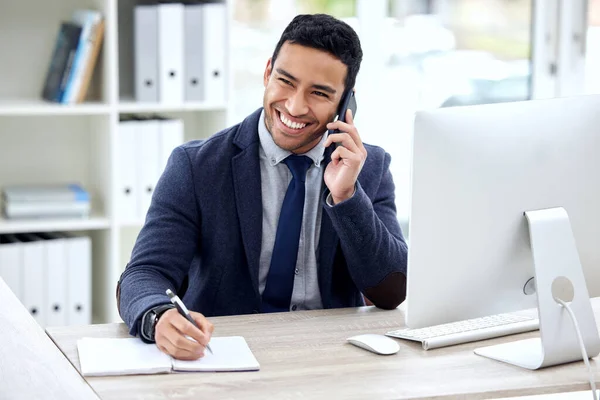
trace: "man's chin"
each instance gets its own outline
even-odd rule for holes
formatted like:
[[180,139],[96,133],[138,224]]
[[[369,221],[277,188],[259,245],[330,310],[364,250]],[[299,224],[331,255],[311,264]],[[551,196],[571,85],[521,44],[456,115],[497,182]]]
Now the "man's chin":
[[311,140],[297,138],[291,138],[288,136],[283,135],[282,136],[280,132],[274,139],[275,144],[282,149],[296,153],[306,153],[317,145],[318,145],[322,136],[321,134],[318,138],[314,138]]
[[283,139],[280,135],[278,138],[274,140],[275,144],[282,149],[293,152],[298,149],[304,147],[306,144],[300,141],[295,140],[291,140],[286,137],[283,137]]

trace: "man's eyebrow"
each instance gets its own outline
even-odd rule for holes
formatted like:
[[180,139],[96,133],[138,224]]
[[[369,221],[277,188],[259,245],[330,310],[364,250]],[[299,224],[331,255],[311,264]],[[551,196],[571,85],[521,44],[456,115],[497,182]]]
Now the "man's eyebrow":
[[292,75],[288,72],[280,68],[277,68],[276,71],[277,72],[280,74],[285,76],[291,80],[295,82],[299,81],[298,80],[297,78]]
[[319,90],[326,92],[333,95],[334,94],[336,93],[336,90],[329,86],[317,84],[314,84],[312,87]]
[[[320,84],[313,84],[312,87],[319,90],[326,92],[332,95],[336,93],[335,89],[329,86]],[[283,75],[292,81],[297,82],[298,82],[298,79],[288,72],[280,68],[276,68],[276,72],[280,74],[281,75]]]

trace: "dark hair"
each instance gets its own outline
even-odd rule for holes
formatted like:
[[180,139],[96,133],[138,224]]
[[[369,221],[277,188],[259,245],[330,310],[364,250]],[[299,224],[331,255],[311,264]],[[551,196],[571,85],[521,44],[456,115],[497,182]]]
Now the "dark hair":
[[357,75],[359,70],[363,55],[358,35],[348,24],[329,15],[325,14],[303,14],[295,17],[285,29],[275,48],[272,58],[272,65],[274,64],[280,50],[284,43],[287,42],[325,51],[336,57],[347,66],[347,74],[345,80],[345,88],[344,92],[353,88],[355,84]]

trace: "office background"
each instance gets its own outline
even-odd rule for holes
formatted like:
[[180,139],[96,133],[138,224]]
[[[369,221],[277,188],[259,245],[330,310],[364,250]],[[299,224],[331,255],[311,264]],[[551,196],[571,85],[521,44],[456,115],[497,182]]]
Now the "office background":
[[[0,234],[62,231],[91,238],[91,295],[93,322],[117,321],[114,286],[128,259],[143,216],[123,218],[118,212],[122,190],[120,179],[124,170],[121,118],[158,116],[182,123],[182,140],[205,138],[220,129],[239,121],[262,104],[262,77],[265,65],[284,27],[298,13],[326,12],[345,20],[359,32],[365,57],[357,83],[358,111],[356,121],[363,141],[383,146],[392,156],[392,170],[396,185],[398,215],[406,231],[409,212],[410,156],[413,113],[422,109],[521,100],[600,92],[600,0],[225,0],[226,14],[222,28],[225,46],[224,73],[226,95],[224,100],[137,102],[135,96],[134,7],[144,2],[133,0],[0,0],[0,137],[0,185],[73,182],[81,183],[90,193],[93,207],[89,219],[0,219]],[[69,19],[74,10],[88,8],[100,11],[106,20],[104,39],[84,103],[60,105],[40,99],[60,22]]]

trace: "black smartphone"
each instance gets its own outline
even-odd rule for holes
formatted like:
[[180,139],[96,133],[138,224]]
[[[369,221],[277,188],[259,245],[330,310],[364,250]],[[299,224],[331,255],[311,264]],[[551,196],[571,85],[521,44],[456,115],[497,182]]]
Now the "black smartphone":
[[[344,96],[341,101],[338,108],[337,113],[337,120],[344,122],[346,122],[346,113],[347,109],[351,109],[353,118],[356,116],[357,105],[354,93],[354,90],[349,90]],[[335,133],[340,133],[340,130],[337,129],[333,130],[329,130],[328,134]]]

